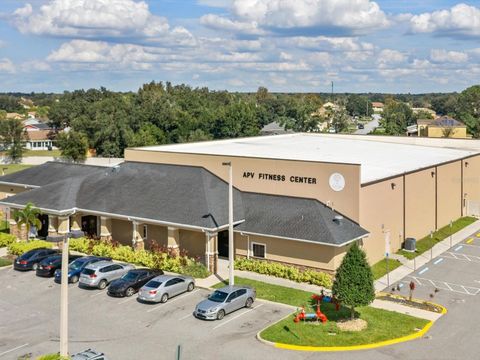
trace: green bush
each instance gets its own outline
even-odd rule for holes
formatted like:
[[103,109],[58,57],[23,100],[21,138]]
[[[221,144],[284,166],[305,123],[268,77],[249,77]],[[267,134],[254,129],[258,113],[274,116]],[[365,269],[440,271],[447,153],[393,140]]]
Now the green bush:
[[13,243],[17,240],[15,236],[10,234],[2,233],[0,231],[0,248],[3,247],[7,246]]
[[37,358],[37,360],[68,360],[69,358],[70,357],[65,357],[61,356],[58,354],[46,354],[48,355],[44,355]]
[[103,241],[95,241],[84,238],[70,239],[70,249],[76,251],[87,254],[110,257],[115,260],[130,263],[155,269],[188,275],[199,278],[204,278],[210,275],[206,267],[202,264],[192,259],[185,256],[177,256],[179,257],[170,256],[166,253],[162,253],[145,250],[135,251],[130,246],[120,245],[115,245],[109,242]]
[[13,255],[20,255],[28,251],[39,248],[51,248],[53,244],[51,242],[47,242],[42,240],[33,240],[29,242],[15,242],[8,245],[8,252]]
[[283,264],[261,260],[257,260],[243,258],[235,260],[235,268],[239,270],[249,271],[277,277],[299,282],[303,282],[325,287],[326,288],[331,288],[332,284],[332,277],[326,273],[308,269],[306,270],[300,270],[293,266],[283,265]]

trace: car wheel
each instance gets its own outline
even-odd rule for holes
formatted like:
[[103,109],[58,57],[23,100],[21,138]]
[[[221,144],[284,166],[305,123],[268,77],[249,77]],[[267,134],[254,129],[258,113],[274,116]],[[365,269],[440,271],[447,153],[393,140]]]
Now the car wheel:
[[223,310],[219,310],[217,314],[217,320],[221,320],[223,319],[225,315],[225,311]]
[[166,293],[162,295],[161,299],[161,303],[164,303],[168,301],[168,293],[167,295]]
[[187,289],[188,293],[189,292],[193,291],[195,287],[194,283],[189,283]]
[[75,275],[71,277],[71,283],[77,283],[79,279],[77,275]]
[[98,285],[98,288],[101,290],[105,289],[107,285],[107,281],[105,280],[101,280]]
[[133,288],[131,287],[130,287],[126,289],[125,294],[127,297],[131,297],[135,292]]
[[34,263],[32,266],[32,270],[36,271],[38,267],[38,263]]
[[245,306],[247,308],[251,308],[251,307],[253,303],[253,299],[249,297],[246,301]]

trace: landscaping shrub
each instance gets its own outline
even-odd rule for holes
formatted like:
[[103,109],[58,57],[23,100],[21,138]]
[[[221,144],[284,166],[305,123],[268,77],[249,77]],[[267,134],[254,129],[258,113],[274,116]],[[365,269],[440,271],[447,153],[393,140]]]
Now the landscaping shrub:
[[0,248],[3,247],[7,246],[15,242],[16,242],[16,237],[13,235],[8,234],[0,232]]
[[277,277],[299,282],[304,282],[320,286],[327,288],[331,288],[332,284],[332,280],[331,276],[323,272],[308,269],[306,270],[301,270],[293,266],[283,265],[283,264],[261,260],[257,260],[243,258],[235,260],[235,268],[239,270],[249,271]]
[[65,357],[61,356],[58,354],[46,354],[48,355],[44,355],[37,358],[37,360],[68,360],[69,358],[70,357]]
[[70,249],[76,251],[87,254],[110,257],[115,260],[134,264],[154,269],[160,269],[164,271],[178,273],[188,275],[199,278],[204,278],[210,275],[207,269],[204,265],[193,259],[186,256],[186,252],[182,251],[179,256],[174,256],[171,251],[161,247],[155,247],[153,251],[144,250],[136,251],[129,246],[119,244],[113,241],[97,241],[84,238],[70,239]]
[[51,248],[53,244],[51,242],[47,242],[42,240],[33,240],[29,242],[15,242],[8,245],[8,252],[13,255],[20,255],[28,251],[39,248]]

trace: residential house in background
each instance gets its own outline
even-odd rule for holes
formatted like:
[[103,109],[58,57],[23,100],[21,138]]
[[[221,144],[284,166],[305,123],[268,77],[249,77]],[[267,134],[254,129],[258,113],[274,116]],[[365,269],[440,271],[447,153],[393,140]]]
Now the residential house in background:
[[422,137],[445,138],[468,138],[472,136],[467,136],[466,125],[457,120],[447,116],[443,116],[435,119],[417,119],[417,135]]
[[384,104],[385,103],[379,102],[371,102],[373,110],[375,113],[379,113],[383,112]]
[[52,128],[47,124],[42,122],[35,118],[29,118],[23,122],[24,129],[27,135],[25,147],[30,150],[51,150],[56,147],[54,147],[54,142],[52,138]]

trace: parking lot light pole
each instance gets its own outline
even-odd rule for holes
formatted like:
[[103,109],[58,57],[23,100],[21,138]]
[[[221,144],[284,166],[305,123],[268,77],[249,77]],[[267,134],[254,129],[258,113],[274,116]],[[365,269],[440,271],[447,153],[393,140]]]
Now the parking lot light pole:
[[229,167],[228,200],[228,207],[229,229],[229,285],[234,285],[234,245],[233,222],[233,171],[231,162],[225,162],[221,164]]
[[68,264],[69,242],[68,232],[64,237],[62,244],[62,252],[61,275],[61,291],[60,314],[60,355],[66,357],[68,356]]

